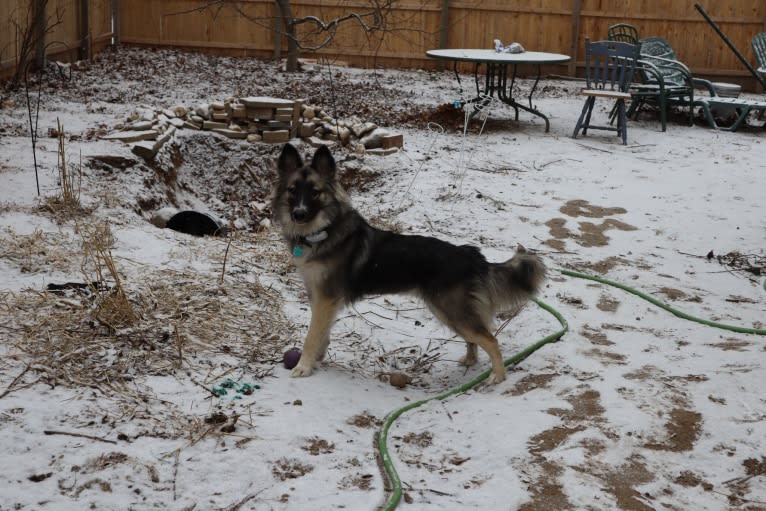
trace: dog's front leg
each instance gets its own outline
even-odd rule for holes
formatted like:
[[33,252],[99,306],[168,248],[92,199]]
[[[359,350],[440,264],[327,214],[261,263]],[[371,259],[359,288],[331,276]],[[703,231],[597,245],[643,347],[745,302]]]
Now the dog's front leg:
[[329,342],[329,333],[340,305],[340,301],[321,296],[314,296],[311,301],[311,318],[308,332],[304,342],[300,360],[290,375],[294,377],[301,377],[308,376],[312,373],[314,366],[323,356]]

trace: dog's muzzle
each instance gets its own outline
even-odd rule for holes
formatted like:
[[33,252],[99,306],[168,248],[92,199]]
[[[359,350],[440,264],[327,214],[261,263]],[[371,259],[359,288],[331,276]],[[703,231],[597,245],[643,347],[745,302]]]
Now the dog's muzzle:
[[302,207],[297,207],[292,209],[291,215],[293,220],[297,223],[303,223],[307,222],[310,218],[309,212],[307,208],[300,206]]

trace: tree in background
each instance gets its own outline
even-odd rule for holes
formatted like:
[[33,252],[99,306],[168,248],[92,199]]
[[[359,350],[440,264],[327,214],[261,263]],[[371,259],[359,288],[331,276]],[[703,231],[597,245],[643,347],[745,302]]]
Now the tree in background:
[[[289,0],[275,0],[277,10],[281,23],[275,25],[272,20],[255,17],[246,12],[240,0],[213,0],[205,3],[200,9],[229,7],[235,9],[238,14],[252,22],[276,31],[278,35],[275,52],[278,56],[282,36],[287,37],[287,71],[296,71],[298,67],[298,58],[301,51],[314,52],[325,48],[331,44],[341,26],[354,23],[364,31],[371,45],[375,43],[380,44],[383,34],[391,29],[388,22],[392,18],[391,12],[399,0],[366,0],[364,7],[357,7],[346,14],[332,19],[325,19],[311,15],[295,17]],[[333,7],[341,7],[343,2],[337,2]]]

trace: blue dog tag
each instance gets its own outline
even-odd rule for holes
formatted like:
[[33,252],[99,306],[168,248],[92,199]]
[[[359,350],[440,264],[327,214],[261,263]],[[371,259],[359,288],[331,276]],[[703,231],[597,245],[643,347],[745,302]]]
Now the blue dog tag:
[[299,257],[303,256],[304,253],[302,247],[299,245],[294,246],[294,247],[292,252],[295,257]]

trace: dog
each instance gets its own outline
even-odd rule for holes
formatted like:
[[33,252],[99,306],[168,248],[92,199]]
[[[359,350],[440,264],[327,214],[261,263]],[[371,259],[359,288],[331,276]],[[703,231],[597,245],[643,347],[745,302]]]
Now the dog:
[[537,293],[545,277],[546,268],[538,257],[519,248],[513,258],[501,263],[489,263],[477,247],[467,245],[459,246],[430,236],[405,235],[372,227],[353,207],[349,197],[336,179],[336,163],[329,149],[323,145],[316,150],[309,165],[305,164],[296,148],[288,143],[283,148],[277,162],[277,175],[271,197],[273,217],[299,271],[308,293],[311,309],[310,323],[299,361],[290,374],[294,377],[309,376],[326,354],[332,324],[343,307],[369,295],[413,292],[420,296],[437,318],[466,341],[467,352],[460,362],[468,367],[477,363],[477,345],[489,355],[492,367],[489,383],[504,381],[505,370],[499,345],[491,330],[495,311],[520,306]]

